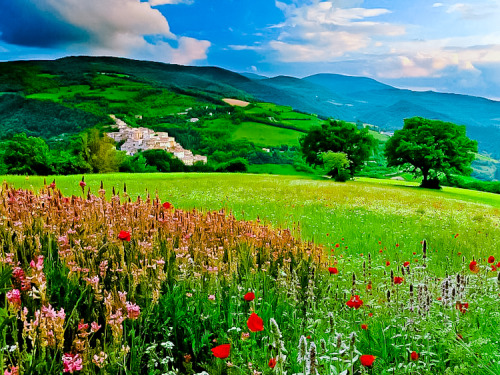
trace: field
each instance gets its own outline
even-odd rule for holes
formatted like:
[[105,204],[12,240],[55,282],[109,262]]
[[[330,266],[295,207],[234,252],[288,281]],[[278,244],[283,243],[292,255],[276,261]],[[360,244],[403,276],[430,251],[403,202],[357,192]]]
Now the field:
[[24,373],[60,374],[64,367],[77,373],[134,374],[424,374],[500,374],[500,276],[496,268],[500,258],[500,196],[451,188],[427,192],[408,182],[359,179],[344,184],[295,176],[216,174],[85,175],[85,188],[80,187],[81,176],[55,176],[55,186],[43,188],[43,177],[2,177],[17,188],[43,190],[39,197],[2,187],[0,210],[3,270],[13,266],[14,274],[2,280],[8,299],[2,306],[2,367],[21,366]]

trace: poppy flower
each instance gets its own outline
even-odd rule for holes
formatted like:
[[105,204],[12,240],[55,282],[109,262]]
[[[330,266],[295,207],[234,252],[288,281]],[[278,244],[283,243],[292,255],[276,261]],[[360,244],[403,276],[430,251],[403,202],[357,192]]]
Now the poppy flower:
[[402,277],[396,277],[398,276],[394,277],[394,284],[401,284],[403,282],[404,278]]
[[356,296],[351,296],[351,298],[350,300],[346,302],[346,305],[351,308],[357,309],[363,305],[363,301],[360,299],[359,295],[354,295]]
[[410,355],[411,360],[413,361],[417,361],[419,357],[419,354],[417,352],[413,351],[412,351]]
[[361,329],[366,330],[368,329],[368,326],[366,324],[362,324],[361,327]]
[[368,315],[369,317],[373,317],[373,313],[369,313]]
[[478,266],[476,261],[474,260],[470,262],[469,267],[470,271],[474,273],[478,273],[479,271],[479,266]]
[[164,202],[163,204],[163,208],[167,210],[170,209],[174,208],[173,207],[173,205],[172,204],[168,202]]
[[399,247],[399,244],[398,243],[394,246]]
[[361,364],[366,367],[371,367],[373,364],[376,358],[376,356],[370,355],[361,355],[360,360]]
[[264,330],[263,321],[256,313],[252,313],[249,318],[247,322],[247,325],[250,331],[253,332],[263,331]]
[[490,264],[494,263],[495,260],[494,256],[490,256],[488,259],[488,263],[490,263]]
[[223,359],[228,358],[230,354],[230,344],[223,344],[211,349],[212,352],[215,357]]
[[404,263],[404,267],[407,267],[411,264],[409,263],[411,262],[407,261],[405,262]]
[[86,185],[85,181],[82,179],[83,180],[79,182],[80,187],[83,189]]
[[469,307],[469,303],[465,303],[457,302],[456,305],[456,309],[457,309],[463,314],[467,312]]
[[123,231],[120,231],[118,238],[123,241],[131,242],[131,236],[130,232],[121,230]]
[[276,367],[277,362],[275,358],[271,358],[268,363],[268,366],[272,369],[274,369],[275,365]]
[[367,290],[371,290],[372,289],[372,285],[370,281],[369,285],[368,283],[366,287]]
[[491,265],[491,271],[493,272],[497,271],[497,267],[495,265]]
[[244,300],[249,302],[255,299],[255,294],[253,292],[249,292],[245,294],[244,299]]
[[336,267],[329,267],[328,270],[330,274],[338,274],[339,271],[338,270]]

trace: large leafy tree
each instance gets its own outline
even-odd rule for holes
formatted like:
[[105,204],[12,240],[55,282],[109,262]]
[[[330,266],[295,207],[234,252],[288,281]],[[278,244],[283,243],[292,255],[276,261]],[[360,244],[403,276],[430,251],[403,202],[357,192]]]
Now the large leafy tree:
[[400,166],[407,167],[416,175],[423,176],[422,187],[439,188],[439,176],[453,174],[470,174],[473,169],[469,166],[474,159],[474,154],[477,150],[477,142],[469,139],[466,135],[466,128],[452,123],[418,117],[405,119],[403,129],[395,132],[394,136],[387,141],[385,148],[385,153],[389,166]]
[[49,158],[49,148],[45,141],[41,138],[35,137],[28,137],[24,132],[13,136],[11,140],[6,141],[2,146],[3,162],[6,173],[24,175],[47,175],[53,173],[52,163]]
[[309,132],[300,140],[301,150],[306,160],[306,162],[314,166],[319,166],[324,165],[323,153],[331,152],[336,153],[341,152],[347,156],[349,163],[348,169],[351,176],[362,167],[364,163],[369,157],[376,143],[375,139],[369,134],[367,128],[358,129],[355,124],[348,123],[344,121],[331,120],[320,127],[311,128]]

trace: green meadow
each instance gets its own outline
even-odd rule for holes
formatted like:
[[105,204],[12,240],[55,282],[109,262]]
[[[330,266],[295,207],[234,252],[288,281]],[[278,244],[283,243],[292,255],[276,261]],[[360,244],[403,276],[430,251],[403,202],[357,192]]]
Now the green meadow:
[[[109,198],[113,187],[122,195],[125,184],[129,198],[153,196],[157,193],[161,200],[171,202],[176,208],[212,210],[225,209],[234,213],[237,218],[254,220],[258,218],[276,227],[295,228],[304,239],[330,246],[344,237],[348,248],[345,253],[353,256],[370,253],[380,258],[399,256],[402,250],[418,249],[424,237],[433,249],[443,252],[448,256],[458,251],[469,257],[481,257],[500,248],[500,195],[447,187],[439,191],[420,189],[418,183],[393,180],[381,180],[358,177],[354,182],[338,183],[329,180],[311,179],[305,176],[281,176],[242,174],[121,174],[86,175],[85,180],[92,193],[97,193],[101,180]],[[44,179],[49,184],[53,180],[64,195],[82,195],[79,183],[81,176],[67,176],[45,177],[3,176],[4,180],[16,187],[37,191],[42,188]],[[460,259],[453,257],[448,265],[443,258],[443,270],[455,269]],[[382,256],[378,256],[378,240],[389,250]]]
[[[38,294],[9,291],[2,314],[9,317],[1,345],[14,350],[0,355],[4,368],[20,368],[26,373],[60,374],[63,368],[90,374],[196,374],[200,375],[279,374],[375,374],[392,375],[437,374],[500,374],[500,281],[496,267],[500,267],[500,196],[452,188],[435,191],[423,190],[411,182],[360,178],[344,183],[306,177],[253,174],[127,174],[85,175],[85,186],[81,187],[82,176],[1,176],[14,189],[30,189],[40,195],[2,187],[0,213],[5,217],[0,229],[2,241],[9,244],[9,253],[2,252],[3,261],[17,264],[13,287],[25,288],[27,276]],[[52,307],[61,318],[54,322],[48,313]],[[46,333],[51,326],[57,332],[55,339]],[[20,306],[28,306],[20,315]]]

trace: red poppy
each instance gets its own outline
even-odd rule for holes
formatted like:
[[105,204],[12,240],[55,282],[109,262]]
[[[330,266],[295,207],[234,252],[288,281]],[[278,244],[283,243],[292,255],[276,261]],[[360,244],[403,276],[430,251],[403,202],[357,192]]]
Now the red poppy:
[[250,331],[253,332],[263,331],[264,330],[263,321],[257,314],[253,313],[252,313],[249,318],[247,322],[247,325]]
[[495,265],[491,265],[491,271],[493,272],[497,271],[497,267]]
[[336,267],[329,267],[328,270],[330,274],[338,274],[339,271],[338,270]]
[[83,189],[86,185],[85,181],[82,179],[83,180],[79,182],[80,187]]
[[359,295],[354,295],[356,296],[351,296],[351,298],[350,300],[346,302],[346,305],[351,308],[357,309],[363,305],[363,301],[360,299]]
[[373,364],[376,358],[375,356],[371,355],[361,355],[360,360],[361,364],[366,367],[371,367]]
[[470,262],[469,267],[470,271],[474,273],[478,273],[479,271],[479,266],[478,266],[476,261],[474,260]]
[[368,326],[366,324],[362,324],[361,327],[361,329],[366,330],[368,329]]
[[394,277],[394,284],[401,284],[403,282],[404,278],[402,277],[396,277],[398,276]]
[[463,303],[457,302],[456,305],[456,310],[457,308],[460,312],[464,314],[465,313],[468,311],[469,305],[468,303]]
[[397,242],[396,247],[399,247],[399,244]]
[[369,285],[368,283],[366,287],[367,290],[371,290],[372,289],[372,285],[370,281]]
[[369,313],[368,315],[369,317],[373,317],[373,313]]
[[417,352],[413,351],[412,351],[410,355],[412,361],[417,361],[419,357],[419,354]]
[[411,262],[407,261],[405,262],[404,263],[404,267],[407,267],[411,264],[409,263]]
[[130,242],[131,240],[131,236],[130,232],[121,230],[123,231],[120,231],[118,238],[123,241],[127,241]]
[[244,300],[249,302],[255,299],[255,294],[253,292],[249,292],[245,294],[244,299]]
[[170,203],[168,202],[164,202],[166,203],[163,203],[163,208],[169,210],[167,209],[172,209],[173,207],[174,206]]
[[390,265],[390,261],[386,261],[386,266],[389,266]]
[[277,362],[275,358],[271,358],[269,361],[268,366],[272,369],[274,369],[275,365],[276,367]]
[[212,352],[215,357],[223,359],[228,358],[230,354],[230,344],[223,344],[211,349]]
[[494,263],[495,260],[494,256],[490,256],[488,259],[488,263],[490,263],[490,264]]
[[339,248],[340,247],[339,243],[336,243],[335,246],[335,248]]

